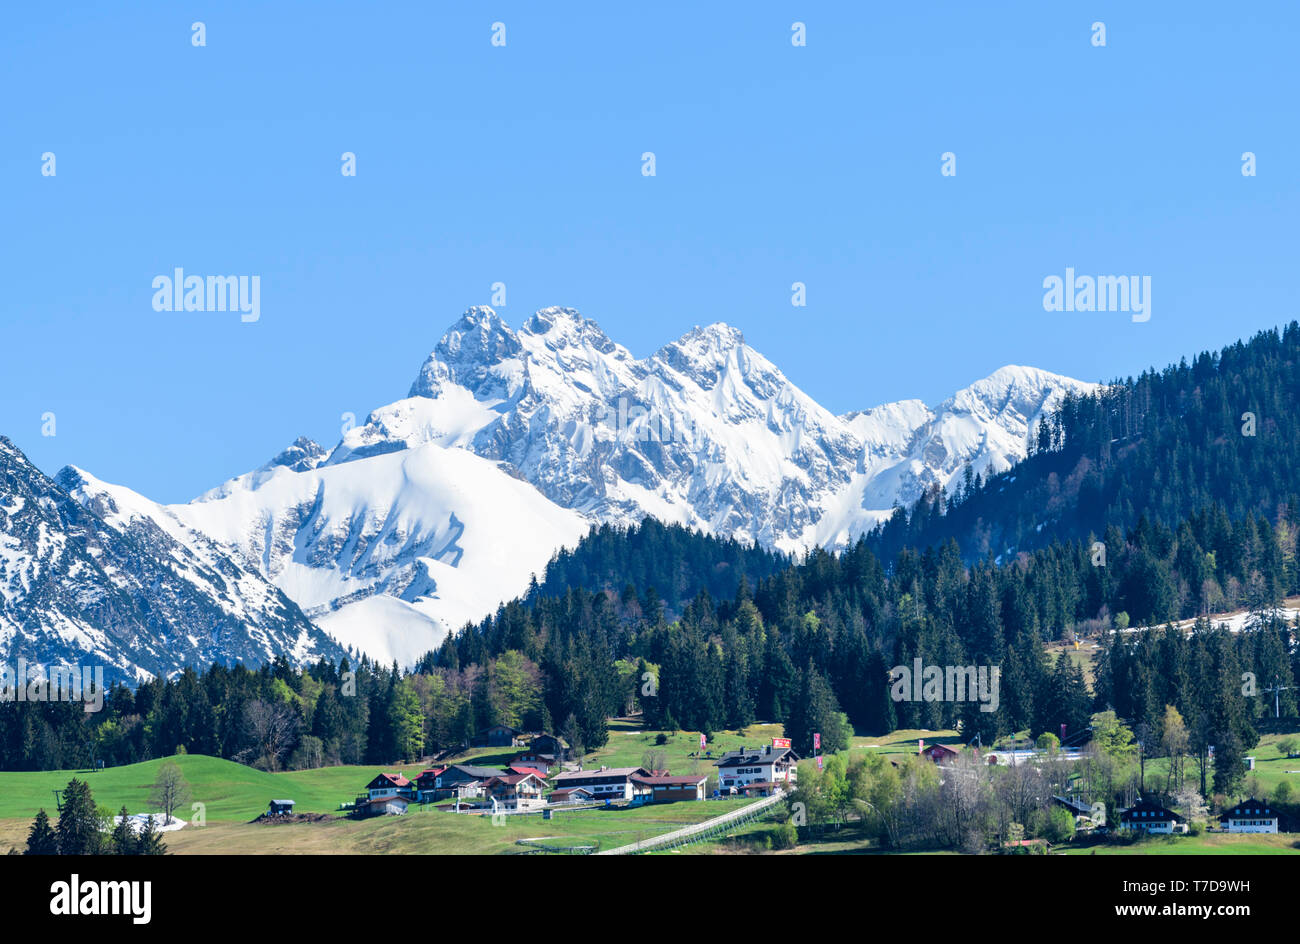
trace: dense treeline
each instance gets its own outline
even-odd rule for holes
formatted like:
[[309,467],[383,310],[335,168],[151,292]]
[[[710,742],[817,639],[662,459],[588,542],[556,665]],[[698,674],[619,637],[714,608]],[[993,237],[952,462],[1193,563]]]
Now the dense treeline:
[[787,556],[734,540],[713,538],[672,523],[667,525],[648,517],[641,524],[625,528],[611,525],[593,526],[574,549],[562,549],[549,562],[541,585],[534,584],[527,598],[560,597],[569,587],[604,590],[639,592],[652,619],[658,615],[662,605],[671,619],[702,590],[717,599],[734,597],[742,579],[752,584],[790,565]]
[[1218,505],[1232,521],[1254,515],[1275,521],[1280,509],[1295,507],[1300,488],[1300,326],[1293,321],[1281,331],[1269,330],[1215,353],[1203,352],[1191,360],[1106,385],[1089,396],[1068,396],[1052,416],[1037,426],[1027,461],[985,482],[967,474],[950,498],[933,491],[907,510],[900,509],[870,537],[872,549],[888,559],[905,547],[935,546],[955,537],[967,559],[1043,546],[1115,527],[1123,531],[1134,527],[1142,516],[1173,529],[1205,508]]

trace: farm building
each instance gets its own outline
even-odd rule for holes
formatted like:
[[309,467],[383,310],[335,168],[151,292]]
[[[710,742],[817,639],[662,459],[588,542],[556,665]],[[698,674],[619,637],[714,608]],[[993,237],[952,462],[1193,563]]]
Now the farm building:
[[272,799],[269,804],[268,811],[268,815],[273,816],[292,815],[295,805],[295,801],[291,799]]
[[502,746],[509,747],[518,746],[520,732],[508,725],[498,724],[490,727],[472,739],[472,743],[476,746]]
[[401,815],[405,814],[410,801],[406,796],[398,795],[392,795],[359,802],[356,808],[356,814],[361,817],[368,817],[384,815]]
[[551,805],[562,804],[573,804],[589,802],[595,799],[593,792],[586,787],[573,787],[569,788],[557,789],[547,796],[547,800]]
[[557,763],[562,763],[572,759],[572,752],[568,745],[560,738],[548,733],[541,733],[533,736],[529,744],[529,749],[540,754],[547,754],[556,758]]

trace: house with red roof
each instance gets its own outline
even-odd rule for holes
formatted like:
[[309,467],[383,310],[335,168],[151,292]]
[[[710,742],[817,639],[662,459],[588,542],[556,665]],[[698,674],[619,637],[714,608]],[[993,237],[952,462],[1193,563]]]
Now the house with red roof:
[[410,780],[400,773],[379,773],[366,787],[369,800],[374,801],[402,795],[409,800],[413,797],[414,789]]
[[521,764],[513,764],[508,768],[508,772],[514,774],[531,774],[536,776],[544,782],[549,778],[549,774],[544,770]]
[[445,771],[446,767],[424,769],[414,781],[414,791],[416,799],[423,803],[442,798],[439,793],[438,777]]

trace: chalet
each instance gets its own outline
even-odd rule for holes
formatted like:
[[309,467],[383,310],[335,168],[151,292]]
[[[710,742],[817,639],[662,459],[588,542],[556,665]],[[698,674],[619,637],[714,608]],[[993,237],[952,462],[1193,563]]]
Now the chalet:
[[443,767],[427,769],[421,772],[414,782],[414,788],[415,798],[420,802],[424,803],[443,798],[445,794],[440,795],[437,779],[447,768]]
[[368,817],[384,815],[402,815],[406,813],[410,800],[405,795],[391,795],[359,801],[356,807],[356,815],[360,817]]
[[743,748],[727,752],[714,765],[719,768],[719,790],[723,793],[741,792],[746,788],[762,785],[771,788],[794,784],[797,779],[798,755],[790,748],[767,745],[762,748]]
[[533,736],[529,745],[530,750],[542,754],[548,754],[556,758],[557,763],[562,763],[572,759],[572,749],[560,738],[547,733],[541,733]]
[[541,771],[548,771],[556,769],[561,766],[562,760],[556,754],[529,749],[513,756],[509,761],[510,767],[519,766],[532,768]]
[[558,789],[569,789],[577,787],[585,787],[590,791],[595,799],[633,801],[637,791],[633,780],[633,776],[648,777],[650,772],[641,767],[617,768],[602,767],[598,769],[562,772],[553,778]]
[[400,774],[380,773],[367,786],[368,799],[371,801],[398,796],[409,798],[413,797],[414,789],[410,781],[404,776]]
[[707,775],[686,775],[672,776],[665,773],[646,776],[633,776],[634,783],[645,787],[649,790],[647,800],[656,803],[686,800],[704,800],[706,796]]
[[473,738],[472,743],[477,746],[500,746],[511,747],[518,746],[520,732],[508,725],[498,724],[490,727]]
[[575,804],[593,801],[595,797],[592,791],[585,787],[573,787],[569,788],[557,789],[547,796],[547,800],[551,805],[562,804]]
[[291,799],[272,799],[269,804],[268,813],[269,816],[277,816],[292,815],[294,810],[295,801]]
[[1139,799],[1137,804],[1120,812],[1120,829],[1124,830],[1166,834],[1181,831],[1180,826],[1185,827],[1184,818],[1152,801]]
[[511,764],[507,772],[513,774],[531,774],[544,782],[549,779],[549,775],[545,770],[519,764]]
[[925,748],[920,752],[922,756],[935,763],[942,766],[952,762],[960,756],[960,747],[954,748],[947,745],[935,743]]
[[546,783],[534,773],[501,775],[484,782],[484,796],[499,808],[509,810],[523,810],[543,807],[547,802],[542,798]]
[[486,797],[487,785],[492,778],[458,782],[452,789],[449,795],[453,796],[458,800],[478,800]]
[[1279,833],[1280,819],[1278,813],[1270,807],[1268,803],[1252,797],[1221,814],[1220,819],[1226,831],[1237,833]]
[[484,781],[500,775],[504,772],[498,769],[465,764],[448,766],[434,777],[434,788],[453,791],[460,785],[475,781]]

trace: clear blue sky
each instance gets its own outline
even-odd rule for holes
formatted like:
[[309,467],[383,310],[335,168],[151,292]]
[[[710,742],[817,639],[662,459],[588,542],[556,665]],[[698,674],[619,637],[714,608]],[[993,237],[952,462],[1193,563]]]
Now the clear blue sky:
[[[10,4],[0,32],[0,205],[3,209],[3,371],[0,428],[50,474],[69,462],[164,501],[180,501],[263,462],[301,433],[333,446],[343,411],[365,412],[404,395],[424,356],[467,305],[487,302],[493,281],[509,286],[503,316],[516,327],[538,306],[576,306],[638,355],[715,319],[736,325],[795,382],[837,413],[909,396],[933,401],[1006,363],[1024,363],[1095,381],[1136,372],[1297,317],[1297,4],[1062,2],[537,4],[170,2]],[[192,274],[259,274],[262,319],[251,325],[230,314],[154,312],[151,280],[179,265]],[[1070,265],[1080,273],[1151,275],[1152,320],[1138,325],[1121,313],[1045,313],[1042,280]],[[790,306],[790,284],[807,283],[808,307]],[[657,177],[641,176],[641,152],[656,152]],[[356,152],[358,176],[340,175],[342,152]],[[793,21],[807,23],[807,47],[790,45]],[[206,23],[207,47],[190,45],[192,21]],[[956,152],[957,177],[940,175],[942,152]],[[1258,177],[1241,176],[1245,150],[1257,153]],[[1090,25],[1106,22],[1107,47],[1093,48]],[[490,45],[492,22],[506,23],[506,47]],[[41,154],[55,152],[57,177],[41,176]],[[57,436],[40,435],[45,411],[57,414]]]

